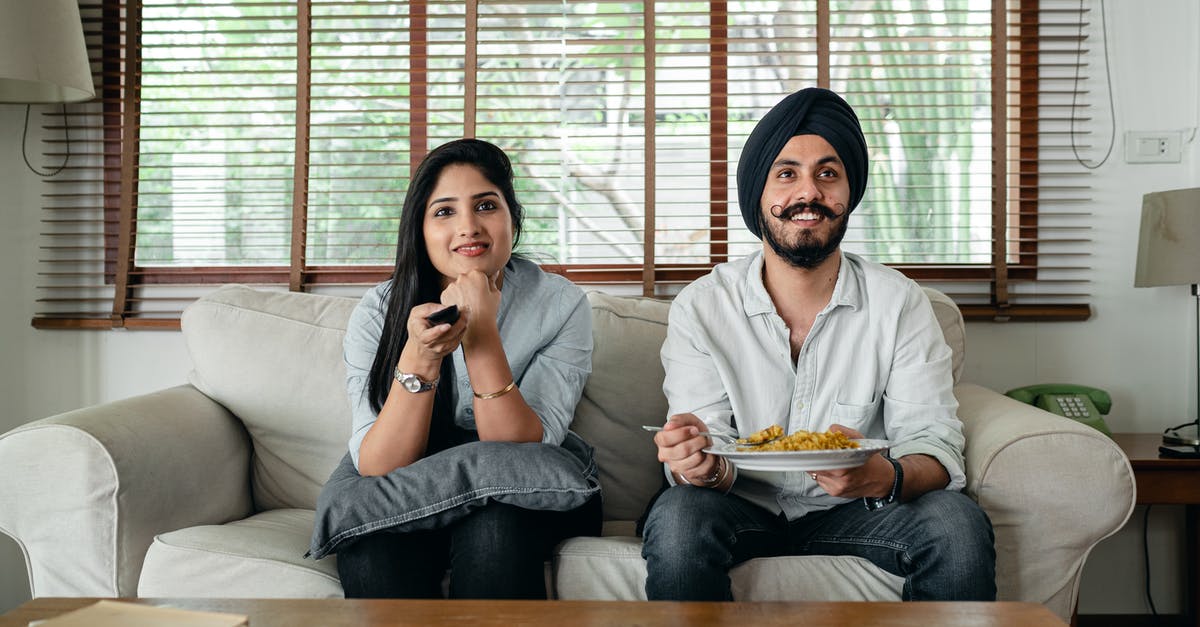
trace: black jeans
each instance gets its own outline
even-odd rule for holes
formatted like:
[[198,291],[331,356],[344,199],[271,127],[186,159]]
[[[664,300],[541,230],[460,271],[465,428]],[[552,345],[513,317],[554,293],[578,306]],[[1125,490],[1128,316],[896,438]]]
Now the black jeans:
[[529,510],[493,502],[441,529],[401,533],[383,531],[369,534],[338,550],[337,565],[346,598],[441,598],[444,574],[450,569],[449,594],[451,598],[500,599],[546,599],[544,563],[558,543],[569,537],[599,534],[601,522],[601,501],[598,495],[579,508],[565,512]]

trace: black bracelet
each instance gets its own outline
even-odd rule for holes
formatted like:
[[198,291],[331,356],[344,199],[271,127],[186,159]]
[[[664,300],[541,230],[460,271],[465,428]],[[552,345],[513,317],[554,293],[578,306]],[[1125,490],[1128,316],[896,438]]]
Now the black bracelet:
[[899,461],[886,455],[882,455],[884,459],[890,462],[893,467],[895,475],[893,485],[889,494],[885,497],[864,497],[863,500],[864,505],[868,511],[872,511],[877,510],[891,503],[900,499],[903,483],[903,468]]

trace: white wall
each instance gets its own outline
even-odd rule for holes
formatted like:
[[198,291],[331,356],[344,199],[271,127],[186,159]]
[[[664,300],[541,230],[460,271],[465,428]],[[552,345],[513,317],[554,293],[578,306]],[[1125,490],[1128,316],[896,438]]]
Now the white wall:
[[[1200,185],[1200,151],[1197,140],[1185,145],[1182,163],[1175,164],[1125,164],[1123,132],[1188,129],[1184,137],[1200,123],[1200,45],[1195,34],[1200,31],[1200,4],[1192,0],[1156,0],[1152,2],[1108,2],[1107,17],[1118,137],[1112,156],[1093,176],[1095,256],[1089,261],[1094,270],[1093,319],[1083,323],[969,323],[964,378],[1001,391],[1036,382],[1074,382],[1100,387],[1112,393],[1115,408],[1105,420],[1115,432],[1156,432],[1196,417],[1195,300],[1187,287],[1132,288],[1142,193]],[[1086,565],[1079,606],[1082,613],[1149,613],[1145,600],[1142,537],[1144,508],[1138,508],[1124,529],[1096,549]],[[1186,601],[1182,507],[1154,506],[1149,520],[1152,593],[1158,612],[1181,612]],[[1102,126],[1090,140],[1097,148],[1085,153],[1090,163],[1100,160],[1109,134]],[[1093,45],[1090,74],[1102,77],[1103,50]],[[1107,109],[1106,97],[1096,92],[1090,99],[1092,106]],[[1099,11],[1093,11],[1091,23],[1100,23]]]
[[[1107,422],[1116,431],[1156,432],[1196,415],[1195,301],[1186,287],[1133,289],[1132,281],[1142,193],[1200,185],[1200,153],[1195,142],[1185,145],[1182,164],[1131,165],[1124,163],[1122,136],[1125,130],[1193,129],[1200,121],[1200,50],[1194,33],[1200,31],[1200,4],[1190,0],[1158,0],[1149,3],[1109,2],[1108,19],[1118,138],[1111,159],[1094,173],[1095,257],[1093,319],[1082,323],[969,323],[966,379],[1000,390],[1036,382],[1079,382],[1110,390],[1116,404]],[[0,104],[0,295],[0,398],[4,399],[0,431],[55,413],[183,383],[189,364],[180,336],[172,331],[96,332],[34,331],[29,323],[34,310],[40,182],[25,168],[19,152],[24,107]],[[1124,530],[1100,545],[1088,562],[1081,589],[1081,613],[1144,613],[1141,537],[1143,509],[1139,509]],[[1150,517],[1153,594],[1159,612],[1183,611],[1182,509],[1159,505]],[[0,537],[0,612],[28,598],[24,564],[13,542]],[[1102,49],[1094,45],[1091,59],[1096,75],[1103,67]],[[1103,147],[1107,138],[1103,127],[1092,142]],[[1106,100],[1097,94],[1092,103],[1103,109]],[[1086,153],[1091,161],[1100,158],[1102,150]]]
[[[173,332],[149,331],[34,331],[30,323],[35,310],[40,195],[42,191],[41,180],[27,169],[20,153],[25,106],[0,104],[0,299],[0,433],[32,420],[85,406],[184,383],[190,367],[180,334]],[[28,581],[23,559],[15,543],[0,534],[0,611],[6,611],[29,598]],[[40,150],[38,130],[32,127],[27,145],[33,154]],[[36,127],[38,114],[46,106],[34,106],[30,123]]]

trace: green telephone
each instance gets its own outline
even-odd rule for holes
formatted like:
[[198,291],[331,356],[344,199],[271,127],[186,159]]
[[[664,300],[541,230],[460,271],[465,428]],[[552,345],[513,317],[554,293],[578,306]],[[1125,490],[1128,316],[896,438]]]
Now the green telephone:
[[1100,415],[1109,413],[1112,403],[1110,395],[1102,390],[1081,385],[1063,384],[1041,384],[1017,388],[1007,391],[1006,395],[1016,400],[1033,405],[1050,412],[1073,419],[1092,427],[1111,437],[1112,433]]

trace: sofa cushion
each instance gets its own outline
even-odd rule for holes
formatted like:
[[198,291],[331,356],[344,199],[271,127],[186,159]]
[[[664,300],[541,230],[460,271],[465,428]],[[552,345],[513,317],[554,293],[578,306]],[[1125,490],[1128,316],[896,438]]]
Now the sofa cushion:
[[664,376],[659,351],[665,338],[669,302],[647,298],[615,296],[591,290],[587,295],[592,308],[594,341],[592,370],[575,413],[572,429],[595,447],[604,499],[605,520],[636,520],[663,481],[663,473],[652,438],[639,425],[661,425],[666,420],[667,404],[661,388]]
[[334,556],[316,561],[302,558],[313,527],[314,511],[298,509],[281,509],[258,514],[246,519],[222,525],[197,526],[157,535],[147,554],[138,585],[138,595],[144,597],[316,598],[339,598],[343,596]]
[[347,453],[318,499],[317,516],[309,550],[312,557],[319,559],[363,535],[384,530],[413,531],[442,528],[490,502],[498,502],[532,510],[568,511],[584,505],[600,491],[592,448],[573,433],[569,433],[561,446],[532,442],[474,441],[450,448],[380,476],[360,476]]
[[[900,601],[904,579],[886,572],[862,558],[846,556],[790,556],[752,559],[730,570],[733,598],[739,601],[790,601],[816,599],[827,601]],[[642,544],[638,537],[571,538],[560,545],[553,558],[556,598],[568,600],[645,600],[646,565],[640,553]]]
[[346,451],[351,424],[341,346],[347,321],[357,301],[349,298],[256,290],[243,286],[225,286],[188,306],[182,316],[182,329],[193,365],[189,380],[197,389],[225,406],[245,424],[253,443],[252,487],[256,510],[295,507],[314,509],[321,487]]

